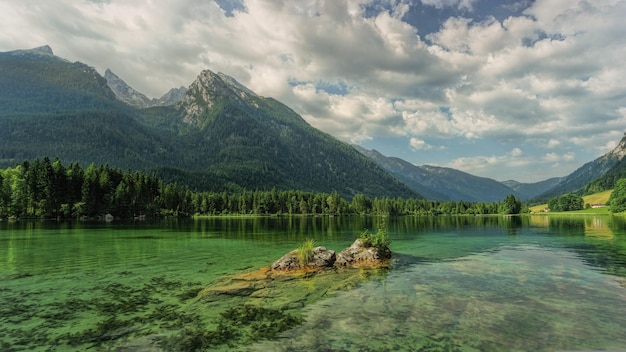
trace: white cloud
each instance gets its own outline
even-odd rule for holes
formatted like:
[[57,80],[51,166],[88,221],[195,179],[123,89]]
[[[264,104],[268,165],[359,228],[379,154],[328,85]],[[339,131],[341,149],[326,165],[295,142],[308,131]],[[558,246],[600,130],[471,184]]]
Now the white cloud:
[[555,139],[550,139],[547,144],[547,147],[550,148],[554,148],[558,147],[561,143],[561,142]]
[[556,162],[560,160],[561,160],[561,158],[558,154],[554,153],[546,153],[543,159],[544,160],[550,162]]
[[[547,178],[537,171],[540,169],[552,169],[562,175],[567,175],[563,171],[575,166],[572,162],[575,158],[575,153],[571,152],[567,152],[561,155],[554,153],[547,153],[540,158],[536,158],[523,152],[521,148],[516,147],[508,152],[498,155],[482,155],[456,158],[445,166],[465,171],[471,174],[503,180],[511,179],[526,182],[531,182],[540,181]],[[535,166],[530,168],[531,164]]]
[[576,154],[572,152],[568,152],[564,154],[562,158],[565,161],[573,161],[575,158]]
[[410,139],[409,143],[412,149],[415,150],[428,150],[433,148],[433,146],[427,143],[423,140],[414,137]]

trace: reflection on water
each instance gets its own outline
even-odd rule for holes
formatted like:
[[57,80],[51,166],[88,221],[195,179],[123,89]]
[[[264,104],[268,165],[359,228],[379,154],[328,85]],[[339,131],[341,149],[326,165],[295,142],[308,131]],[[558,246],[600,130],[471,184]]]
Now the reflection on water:
[[[494,216],[490,217],[404,217],[383,219],[370,217],[314,217],[217,218],[194,221],[167,221],[154,223],[0,222],[0,351],[95,350],[179,349],[193,350],[198,337],[210,337],[221,343],[214,349],[287,350],[331,350],[362,351],[373,350],[474,351],[582,349],[626,349],[623,327],[626,323],[626,223],[623,217]],[[388,228],[395,257],[394,266],[382,275],[365,271],[337,273],[297,280],[277,281],[254,290],[236,290],[237,295],[217,295],[197,300],[196,294],[205,287],[216,287],[235,275],[264,267],[308,238],[335,251],[347,247],[363,229],[374,229],[381,225]],[[230,322],[230,338],[210,334],[223,326],[227,311],[247,323]],[[258,331],[283,332],[275,342],[253,338]],[[272,318],[303,323],[287,331],[272,324]],[[251,311],[261,321],[249,316],[246,306],[258,307]],[[243,324],[239,333],[231,327]]]

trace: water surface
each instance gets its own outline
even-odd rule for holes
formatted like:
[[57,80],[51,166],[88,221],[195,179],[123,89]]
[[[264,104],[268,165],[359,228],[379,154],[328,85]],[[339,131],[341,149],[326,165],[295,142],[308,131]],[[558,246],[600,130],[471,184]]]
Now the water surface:
[[[218,219],[130,223],[30,222],[0,223],[0,351],[142,350],[190,350],[203,345],[193,338],[222,327],[228,313],[241,318],[244,307],[260,307],[252,321],[233,323],[243,331],[221,340],[212,340],[215,350],[382,351],[386,350],[473,351],[584,349],[626,349],[626,243],[625,222],[620,217],[492,217],[306,218]],[[389,271],[335,273],[289,281],[248,295],[195,298],[199,290],[216,285],[230,277],[267,265],[309,237],[335,251],[347,247],[364,228],[373,229],[380,223],[391,233],[394,262]],[[293,327],[279,327],[269,340],[252,333],[274,329],[272,321],[293,323]]]

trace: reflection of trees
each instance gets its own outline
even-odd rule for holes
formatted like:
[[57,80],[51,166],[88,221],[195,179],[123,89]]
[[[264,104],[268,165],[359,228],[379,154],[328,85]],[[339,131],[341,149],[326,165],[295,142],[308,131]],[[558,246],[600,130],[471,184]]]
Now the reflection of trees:
[[421,230],[421,231],[444,230],[470,228],[503,228],[507,229],[516,228],[520,228],[529,224],[529,218],[524,216],[435,216],[404,216],[395,218],[391,225],[393,226],[392,231],[397,232],[401,232]]
[[501,218],[503,219],[504,227],[506,228],[507,234],[508,235],[516,235],[520,232],[518,230],[522,228],[523,224],[522,222],[522,218],[518,216],[508,216]]
[[611,220],[609,224],[612,230],[617,231],[623,231],[626,227],[626,217],[620,216],[613,216],[609,219]]
[[558,229],[560,234],[567,235],[584,235],[585,231],[585,225],[584,218],[570,217],[554,217],[550,216],[549,219],[549,225],[548,225],[550,229]]
[[563,241],[565,247],[576,253],[585,264],[598,268],[609,274],[624,277],[626,277],[626,240],[618,234],[626,227],[626,219],[619,217],[555,217],[549,216],[549,228],[555,232],[558,236],[580,236],[579,240],[569,240]]

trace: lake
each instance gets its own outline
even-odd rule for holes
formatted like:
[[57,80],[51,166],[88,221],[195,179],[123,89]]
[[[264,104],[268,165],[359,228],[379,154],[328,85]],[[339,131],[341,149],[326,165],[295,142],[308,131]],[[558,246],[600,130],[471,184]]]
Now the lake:
[[[624,217],[602,216],[548,217],[544,216],[496,217],[292,217],[220,218],[127,223],[55,222],[0,222],[0,351],[182,351],[199,349],[257,351],[540,351],[593,349],[626,350],[626,221]],[[235,278],[268,265],[308,238],[336,252],[350,245],[365,228],[375,231],[378,226],[386,228],[391,236],[394,258],[390,269],[353,269],[267,282],[251,291],[241,290],[223,294],[218,288],[207,295],[205,289],[233,285]]]

